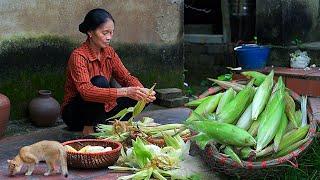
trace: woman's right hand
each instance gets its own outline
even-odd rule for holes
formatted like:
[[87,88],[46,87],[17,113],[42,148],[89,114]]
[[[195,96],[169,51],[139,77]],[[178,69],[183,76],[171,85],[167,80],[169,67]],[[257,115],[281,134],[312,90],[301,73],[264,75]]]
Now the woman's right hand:
[[145,99],[147,99],[149,95],[148,94],[148,93],[145,88],[137,87],[127,87],[127,97],[128,97],[135,100],[139,101]]
[[153,90],[152,92],[149,96],[148,92],[149,94],[149,89],[145,88],[137,87],[128,87],[124,88],[120,88],[118,93],[124,95],[122,96],[128,97],[135,100],[139,101],[144,99],[148,102],[153,102],[151,101],[155,100],[155,93]]

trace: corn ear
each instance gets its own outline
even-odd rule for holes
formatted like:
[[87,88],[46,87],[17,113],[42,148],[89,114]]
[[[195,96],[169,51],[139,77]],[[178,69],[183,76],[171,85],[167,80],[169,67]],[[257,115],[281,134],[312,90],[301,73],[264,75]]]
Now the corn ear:
[[194,112],[201,115],[209,113],[211,113],[216,109],[221,98],[223,94],[224,93],[218,93],[218,94],[211,96],[198,106],[191,114],[186,121],[192,121],[197,119],[195,115],[194,116]]
[[232,82],[218,80],[216,79],[209,78],[207,79],[214,82],[224,89],[227,89],[231,88],[238,92],[244,89],[245,87],[245,85],[240,84]]
[[253,122],[250,127],[248,131],[249,134],[254,137],[256,136],[258,131],[259,125],[260,124],[259,119],[258,120]]
[[289,94],[290,93],[286,92],[285,97],[285,111],[289,120],[293,124],[295,128],[298,128],[299,127],[297,121],[295,117],[295,109],[296,109],[294,100],[293,99]]
[[[169,136],[173,136],[179,131],[175,129],[170,129],[168,130],[162,131],[155,134],[152,134],[151,137],[155,138],[162,137],[164,133],[165,134],[168,134]],[[190,130],[188,129],[186,129],[178,133],[180,136],[184,136],[190,134]]]
[[249,147],[245,147],[241,149],[240,152],[240,157],[243,159],[248,159],[252,160],[255,159],[256,155],[256,152],[252,149]]
[[296,128],[295,127],[292,122],[288,120],[288,124],[286,130],[285,134],[286,133],[287,133],[295,129],[298,129]]
[[[274,137],[278,129],[281,119],[281,117],[284,112],[285,106],[283,101],[284,97],[284,86],[282,86],[282,88],[275,92],[275,94],[269,99],[265,114],[268,117],[261,121],[261,122],[258,129],[257,138],[257,151],[261,150],[269,144]],[[282,83],[282,81],[278,81],[278,83]],[[262,85],[259,87],[262,87],[263,83]]]
[[279,126],[276,134],[274,140],[274,151],[278,153],[279,145],[284,134],[288,123],[288,120],[285,113],[283,113],[280,121],[280,125]]
[[211,138],[218,142],[222,144],[232,145],[239,146],[252,146],[256,144],[256,142],[254,138],[247,132],[246,131],[231,124],[216,122],[218,121],[210,121],[207,120],[203,121],[194,121],[189,124],[190,128],[191,128],[199,132],[202,132]]
[[252,106],[252,116],[253,120],[257,120],[258,117],[261,112],[262,112],[266,105],[270,96],[273,85],[273,79],[274,73],[272,70],[269,74],[260,86],[259,86],[253,99]]
[[[297,123],[297,124],[299,128],[302,124],[302,120],[303,114],[302,116],[302,111],[299,110],[295,112],[295,119]],[[306,125],[305,123],[304,125]]]
[[219,123],[220,122],[233,124],[239,117],[240,117],[247,107],[252,99],[254,92],[254,88],[252,87],[253,81],[252,81],[248,83],[248,84],[243,90],[239,92],[236,96],[231,102],[224,106],[224,108],[217,114]]
[[212,141],[216,141],[215,140],[204,133],[202,132],[199,133],[191,139],[195,140],[196,144],[200,147],[200,149],[204,150],[207,144]]
[[302,139],[305,137],[309,129],[309,125],[308,125],[295,129],[285,134],[281,140],[279,147],[279,151],[283,150],[284,148],[288,147],[293,144]]
[[155,127],[141,126],[139,127],[142,132],[149,134],[154,134],[158,133],[162,131],[178,129],[182,129],[186,127],[184,124],[163,124],[165,125],[153,126]]
[[295,150],[301,146],[309,140],[306,138],[304,139],[303,139],[287,147],[286,147],[280,151],[274,156],[276,157],[280,157],[286,155],[291,152]]
[[274,147],[275,146],[271,145],[269,146],[258,152],[257,152],[256,156],[257,158],[270,155],[274,152]]
[[236,126],[241,128],[245,130],[248,130],[253,122],[252,115],[251,117],[252,113],[252,104],[250,104],[241,116],[236,125]]
[[299,125],[298,123],[299,127],[300,125],[303,126],[307,125],[307,96],[302,96],[301,107],[302,115],[301,120],[301,124]]
[[162,174],[157,171],[159,170],[154,169],[156,170],[153,170],[152,174],[153,172],[153,177],[159,180],[167,180],[167,178],[165,178],[165,177],[161,175]]
[[230,146],[226,146],[224,150],[224,153],[229,156],[229,157],[235,161],[242,167],[243,167],[243,164],[240,158],[239,157],[233,150]]
[[199,99],[194,100],[189,102],[184,105],[187,107],[196,107],[200,105],[200,104],[210,97],[211,96],[209,96]]
[[241,72],[241,74],[250,79],[254,78],[255,79],[254,81],[254,85],[259,86],[261,85],[267,76],[267,75],[264,74],[256,71],[244,71],[246,72]]
[[[133,113],[133,117],[135,117],[139,114],[141,113],[144,108],[146,104],[146,100],[144,99],[139,101],[138,101],[134,108]],[[156,85],[156,83],[149,89],[148,94],[149,95],[150,95],[154,89]]]
[[164,140],[167,146],[170,146],[174,148],[175,149],[179,149],[180,147],[179,143],[178,143],[177,139],[176,139],[173,137],[167,134],[163,134]]
[[220,101],[216,110],[216,113],[219,113],[225,106],[227,104],[236,96],[236,92],[231,88],[230,88],[225,92],[224,92],[223,96],[222,96]]

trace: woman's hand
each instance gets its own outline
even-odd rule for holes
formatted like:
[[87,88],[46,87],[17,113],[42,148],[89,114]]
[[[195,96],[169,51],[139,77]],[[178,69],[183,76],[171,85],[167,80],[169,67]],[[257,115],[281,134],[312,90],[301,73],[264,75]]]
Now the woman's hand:
[[139,101],[145,99],[147,103],[152,102],[156,99],[155,94],[156,94],[153,90],[150,95],[149,93],[149,89],[145,88],[137,87],[128,87],[124,88],[119,88],[117,92],[119,95],[120,96],[128,97],[135,100]]
[[147,103],[153,102],[156,98],[155,95],[156,94],[155,91],[152,91],[149,95],[149,89],[145,88],[142,88],[146,95],[147,94],[148,95],[146,99],[145,99]]

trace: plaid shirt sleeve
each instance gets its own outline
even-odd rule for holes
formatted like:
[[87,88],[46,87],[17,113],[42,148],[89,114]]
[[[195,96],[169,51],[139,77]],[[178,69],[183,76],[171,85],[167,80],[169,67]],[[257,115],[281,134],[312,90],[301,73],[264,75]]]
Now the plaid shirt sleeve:
[[93,85],[90,81],[90,79],[88,69],[86,64],[86,60],[80,55],[75,53],[73,53],[70,58],[69,63],[70,73],[76,87],[82,97],[85,101],[97,102],[102,103],[110,102],[114,101],[115,102],[117,97],[117,93],[116,88],[99,88]]

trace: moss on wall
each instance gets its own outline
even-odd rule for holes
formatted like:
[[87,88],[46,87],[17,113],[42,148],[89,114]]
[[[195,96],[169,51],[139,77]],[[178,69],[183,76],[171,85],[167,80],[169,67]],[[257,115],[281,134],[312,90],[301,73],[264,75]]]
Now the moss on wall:
[[38,35],[28,34],[2,39],[0,41],[0,92],[9,97],[12,105],[10,119],[19,119],[27,115],[27,106],[31,99],[36,96],[39,89],[48,89],[52,91],[54,98],[56,98],[60,103],[63,97],[63,90],[65,66],[68,58],[72,50],[76,47],[78,43],[65,37],[54,36],[42,34]]
[[165,45],[161,46],[149,44],[122,44],[118,43],[112,45],[116,50],[117,54],[119,55],[123,62],[126,66],[134,75],[140,79],[145,86],[150,87],[155,81],[157,84],[157,88],[174,87],[182,88],[184,79],[183,73],[183,52],[182,43],[179,43],[171,45]]
[[[4,39],[0,39],[0,92],[8,96],[12,105],[11,114],[10,119],[20,119],[27,116],[27,106],[31,99],[35,97],[39,89],[48,89],[53,92],[53,96],[61,103],[63,96],[63,91],[65,79],[65,70],[67,61],[71,52],[80,43],[65,37],[49,35],[36,35],[32,34],[30,35],[16,36]],[[182,47],[180,43],[176,45],[161,46],[155,45],[116,44],[113,45],[126,67],[130,70],[132,74],[138,77],[146,87],[151,86],[154,82],[158,83],[158,88],[169,87],[182,87],[183,83],[183,70]]]

